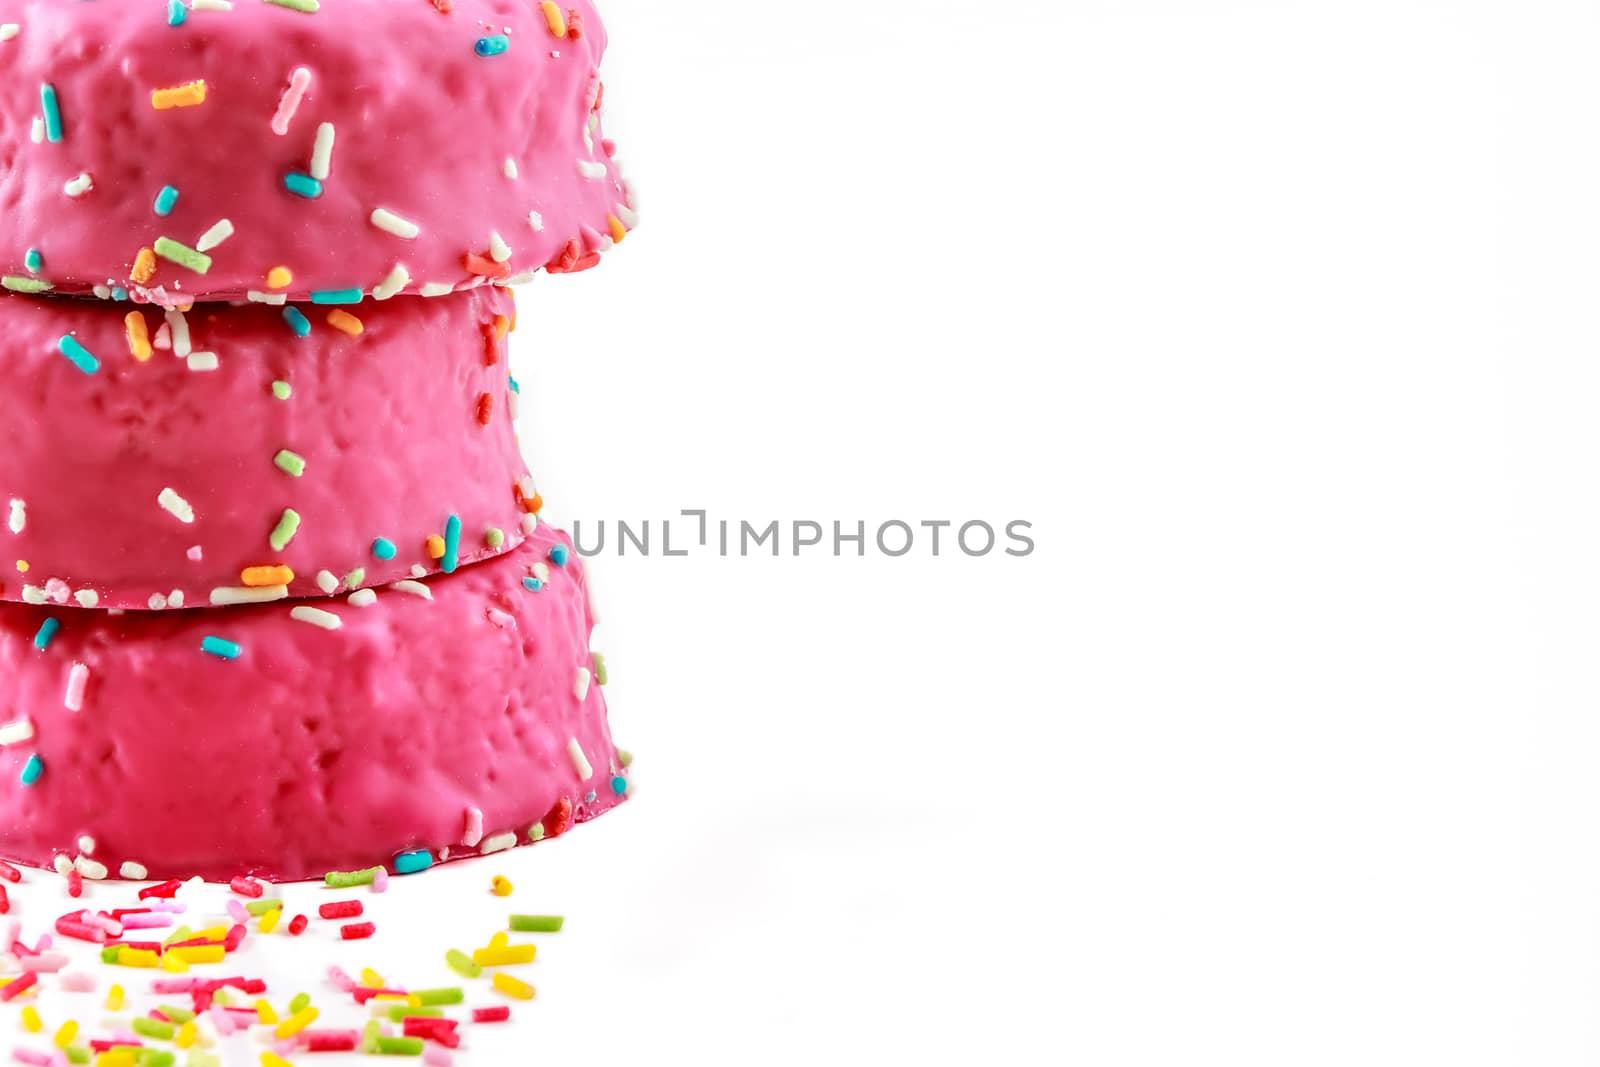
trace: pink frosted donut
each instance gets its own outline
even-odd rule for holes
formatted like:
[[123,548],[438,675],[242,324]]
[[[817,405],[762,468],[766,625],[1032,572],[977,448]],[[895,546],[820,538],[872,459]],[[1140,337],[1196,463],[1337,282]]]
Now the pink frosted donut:
[[582,566],[564,536],[543,525],[513,553],[423,582],[343,599],[197,611],[123,614],[0,603],[0,673],[8,679],[7,720],[0,723],[0,857],[37,866],[73,859],[87,876],[225,879],[244,872],[289,881],[382,864],[400,872],[556,835],[619,804],[628,790],[626,762],[609,737],[598,661],[588,649],[592,620]]
[[334,303],[403,292],[435,295],[468,285],[515,280],[545,266],[554,272],[584,269],[634,224],[629,198],[599,127],[604,30],[588,0],[335,0],[212,0],[172,5],[146,0],[8,0],[0,5],[0,60],[10,90],[0,97],[0,205],[6,218],[0,270],[12,290],[110,295],[118,289],[161,304],[276,295]]
[[8,364],[6,447],[0,449],[0,550],[6,577],[0,597],[37,603],[139,608],[195,606],[324,594],[452,567],[515,547],[533,494],[515,439],[505,337],[514,310],[509,290],[488,287],[435,300],[410,298],[348,309],[201,304],[186,313],[98,301],[0,296],[0,331]]

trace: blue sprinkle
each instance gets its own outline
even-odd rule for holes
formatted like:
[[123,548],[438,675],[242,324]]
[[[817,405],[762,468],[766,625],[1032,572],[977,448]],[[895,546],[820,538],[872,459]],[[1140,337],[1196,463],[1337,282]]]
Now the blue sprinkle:
[[520,394],[520,386],[518,382],[514,377],[510,377],[509,381],[511,392]]
[[187,10],[181,0],[169,0],[167,20],[169,26],[175,27],[182,26],[186,20]]
[[406,875],[420,872],[429,869],[434,863],[434,856],[427,849],[420,849],[400,854],[394,858],[393,864],[396,874]]
[[46,83],[41,86],[40,94],[47,139],[50,143],[60,143],[63,139],[63,130],[56,92],[53,85]]
[[36,248],[29,248],[26,253],[24,262],[27,270],[33,273],[38,273],[43,266],[41,253]]
[[297,336],[303,338],[309,335],[311,331],[311,324],[301,311],[292,306],[286,306],[283,311],[283,317]]
[[397,546],[387,538],[379,537],[373,542],[371,551],[376,558],[386,561],[394,559],[397,554]]
[[459,549],[462,526],[459,516],[452,514],[447,520],[444,537],[445,545],[445,551],[441,561],[441,570],[447,574],[452,573],[457,569],[459,561]]
[[503,34],[497,34],[480,38],[475,41],[474,50],[481,57],[488,57],[502,54],[506,52],[509,46],[509,38]]
[[213,636],[207,636],[203,639],[201,647],[203,652],[227,660],[237,659],[242,653],[241,646],[236,643]]
[[624,795],[627,789],[627,779],[619,775],[612,778],[611,783],[612,788],[615,794],[619,796]]
[[34,638],[34,647],[41,651],[47,649],[60,627],[59,621],[52,616],[44,620]]
[[173,186],[167,185],[160,190],[154,202],[154,212],[159,216],[165,217],[169,215],[176,204],[179,197],[179,190]]
[[309,176],[295,172],[285,175],[284,182],[286,189],[295,195],[309,199],[314,199],[321,196],[323,189],[322,183],[318,180]]
[[113,287],[111,291],[113,301],[126,301],[128,298],[128,293],[126,289],[119,287]]
[[38,754],[31,754],[20,775],[20,781],[23,786],[32,786],[38,781],[44,770],[44,765]]
[[313,304],[325,305],[348,304],[359,304],[363,296],[363,290],[358,287],[344,289],[311,291],[310,297]]
[[86,374],[93,374],[97,372],[100,366],[99,361],[90,353],[74,338],[69,335],[63,335],[58,342],[58,349],[76,368]]
[[551,548],[548,553],[550,560],[558,566],[565,566],[569,557],[567,545],[558,543]]
[[585,794],[584,803],[593,804],[597,798],[597,794],[594,790],[590,790]]
[[538,592],[542,590],[543,584],[538,578],[530,577],[524,577],[521,582],[527,589],[533,592]]

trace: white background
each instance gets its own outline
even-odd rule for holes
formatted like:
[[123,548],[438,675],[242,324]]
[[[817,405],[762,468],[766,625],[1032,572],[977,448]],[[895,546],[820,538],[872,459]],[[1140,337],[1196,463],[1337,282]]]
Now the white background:
[[374,943],[370,959],[421,985],[445,981],[434,948],[485,939],[506,907],[481,892],[492,872],[518,881],[517,910],[563,910],[570,929],[543,942],[529,1022],[465,1062],[683,1064],[1588,1064],[1600,1059],[1600,715],[1600,502],[1600,327],[1593,312],[1600,275],[1600,11],[1594,3],[863,0],[840,5],[609,0],[608,128],[642,194],[643,226],[595,273],[535,282],[520,301],[525,440],[554,519],[660,519],[694,507],[731,519],[1033,521],[1032,557],[615,558],[595,559],[615,733],[637,756],[638,800],[559,842],[396,884],[379,921],[419,932]]

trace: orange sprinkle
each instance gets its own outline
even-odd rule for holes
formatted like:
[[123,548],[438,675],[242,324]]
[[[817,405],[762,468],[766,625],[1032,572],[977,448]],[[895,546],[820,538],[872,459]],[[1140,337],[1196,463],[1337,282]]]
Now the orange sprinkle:
[[148,284],[155,276],[157,261],[153,250],[148,247],[142,247],[137,254],[130,276],[133,281],[141,285]]
[[552,35],[558,38],[565,38],[567,30],[565,18],[561,8],[551,0],[543,0],[540,6],[546,18],[548,27]]
[[542,495],[536,492],[532,498],[524,500],[524,507],[530,513],[537,514],[541,511],[543,503]]
[[288,584],[294,580],[294,572],[286,565],[262,565],[245,568],[241,573],[241,584],[247,587],[267,587]]
[[130,352],[137,361],[144,362],[152,357],[152,348],[149,337],[147,325],[141,313],[137,311],[130,311],[125,318],[125,330]]
[[608,215],[608,222],[611,236],[614,242],[620,244],[625,239],[627,232],[625,227],[620,220],[614,215]]
[[502,314],[497,314],[493,319],[494,328],[497,339],[503,340],[507,335],[511,326],[511,319]]
[[438,535],[429,535],[425,541],[425,547],[428,557],[435,560],[443,558],[446,548],[444,539]]
[[205,81],[202,79],[171,88],[155,90],[151,92],[151,104],[157,110],[163,110],[200,105],[205,101],[207,89]]
[[358,336],[364,331],[363,321],[342,309],[334,309],[328,313],[326,320],[330,326],[351,336]]
[[477,420],[480,425],[488,426],[492,419],[494,407],[494,396],[488,392],[479,395],[477,406]]
[[266,285],[272,289],[279,289],[287,287],[293,280],[292,272],[286,266],[277,266],[270,269],[266,276]]

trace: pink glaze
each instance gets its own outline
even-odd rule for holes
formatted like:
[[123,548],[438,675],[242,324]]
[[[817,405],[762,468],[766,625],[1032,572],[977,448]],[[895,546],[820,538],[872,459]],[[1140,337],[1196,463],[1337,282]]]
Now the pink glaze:
[[[288,295],[357,288],[370,293],[403,264],[406,293],[515,279],[554,262],[553,270],[583,268],[634,224],[628,193],[599,128],[599,63],[607,39],[590,0],[561,0],[560,11],[577,13],[581,32],[568,15],[559,38],[534,0],[325,0],[314,14],[256,0],[235,0],[231,11],[189,10],[182,26],[168,26],[163,3],[140,0],[0,0],[0,23],[18,27],[0,46],[9,91],[0,96],[0,211],[5,219],[0,273],[27,284],[50,283],[57,292],[106,294],[119,285],[159,304],[234,298],[269,289],[266,273],[279,265],[293,272]],[[133,276],[136,256],[163,236],[192,248],[223,219],[233,233],[211,248],[204,273],[164,258],[144,285]],[[310,175],[318,130],[324,122],[334,125],[331,165],[314,200],[289,192],[286,175]],[[60,114],[60,141],[33,139],[44,84],[53,86]],[[204,101],[157,109],[153,93],[204,81]],[[416,227],[389,233],[371,220],[379,208]],[[180,194],[169,216],[155,214],[156,196],[169,184]],[[504,53],[479,56],[476,42],[504,36]],[[498,264],[490,254],[496,233],[511,254]],[[44,258],[36,275],[25,266],[30,246]]]
[[[402,852],[421,848],[454,859],[558,832],[550,813],[566,803],[576,823],[592,818],[623,800],[612,780],[626,773],[610,738],[600,685],[582,686],[579,673],[593,668],[588,642],[592,624],[583,568],[575,556],[559,567],[548,556],[566,537],[542,525],[517,551],[426,582],[433,599],[385,588],[370,608],[323,599],[343,624],[332,631],[291,618],[291,604],[129,614],[56,609],[62,628],[44,652],[35,649],[32,637],[49,611],[24,604],[0,604],[0,676],[7,678],[7,707],[33,720],[33,740],[0,748],[0,856],[45,867],[86,834],[96,839],[93,860],[115,873],[132,860],[156,880],[197,875],[223,881],[245,872],[284,882],[392,862]],[[84,711],[67,712],[59,699],[66,672],[77,661],[92,672]],[[487,835],[475,850],[459,845],[465,810],[482,811]],[[207,635],[234,642],[243,650],[235,660],[201,653]],[[18,774],[35,753],[45,768],[35,785],[23,787]],[[515,629],[501,629],[486,620],[491,607],[512,615]],[[575,739],[592,768],[582,779],[568,745]],[[523,577],[548,571],[542,590],[527,589]]]
[[[505,340],[497,334],[514,312],[509,290],[485,288],[436,300],[408,298],[353,308],[363,331],[354,337],[327,324],[328,309],[300,305],[312,332],[299,339],[276,307],[200,304],[183,316],[194,352],[215,352],[218,369],[195,372],[169,348],[140,363],[129,351],[124,315],[141,315],[151,336],[173,331],[159,310],[88,300],[0,296],[0,329],[8,382],[7,446],[0,449],[0,598],[105,607],[149,607],[208,604],[214,589],[240,587],[244,568],[282,563],[293,570],[289,596],[322,596],[319,571],[340,580],[364,568],[356,584],[384,584],[442,566],[425,549],[429,535],[442,535],[452,513],[462,520],[459,560],[472,561],[515,547],[526,515],[516,487],[526,473],[515,439]],[[59,339],[69,333],[101,363],[88,375],[58,352]],[[286,508],[299,514],[299,529],[280,552],[269,541]],[[159,501],[170,488],[194,513],[187,524]],[[274,462],[284,448],[304,459],[304,473],[293,477]],[[371,549],[378,536],[397,545],[396,558],[383,562]],[[480,422],[480,397],[491,396],[488,424]],[[274,381],[290,385],[288,400],[274,396]],[[501,548],[491,547],[489,530],[501,530]]]

